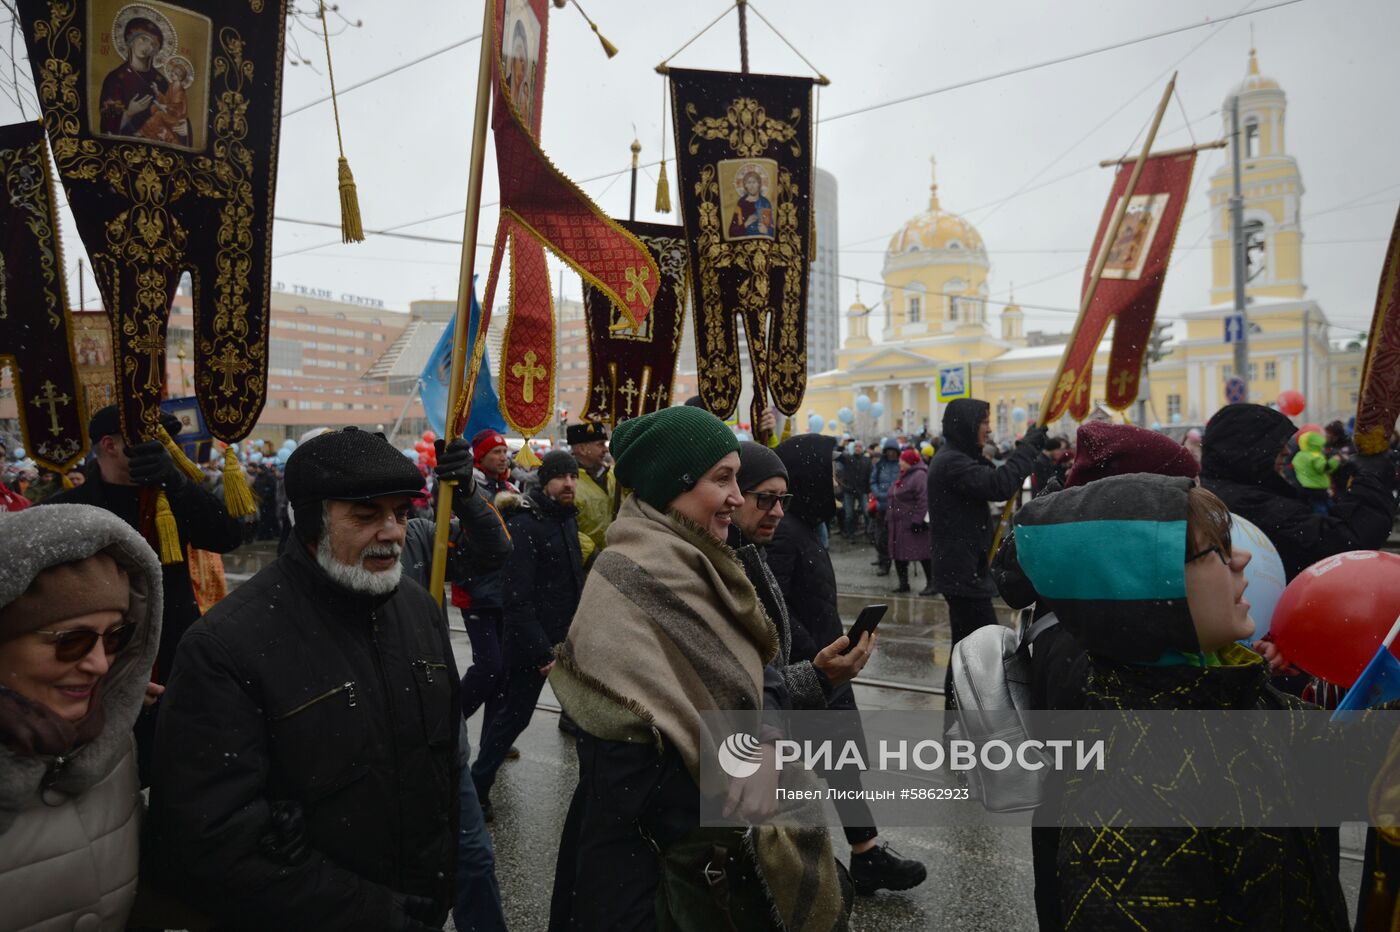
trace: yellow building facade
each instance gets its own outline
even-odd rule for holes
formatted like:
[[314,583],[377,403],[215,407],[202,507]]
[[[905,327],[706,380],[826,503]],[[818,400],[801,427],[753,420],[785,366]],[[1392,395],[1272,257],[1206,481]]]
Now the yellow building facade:
[[[847,311],[848,332],[833,370],[811,376],[803,411],[833,421],[862,394],[879,406],[880,416],[861,412],[849,429],[863,437],[900,433],[941,432],[943,405],[936,396],[938,367],[965,363],[973,396],[990,402],[992,430],[999,439],[1009,439],[1038,417],[1038,406],[1066,347],[1024,333],[1024,315],[1014,301],[1001,310],[999,333],[987,326],[989,253],[978,231],[967,220],[943,208],[935,174],[927,210],[908,220],[888,243],[882,273],[884,292],[872,308],[859,301]],[[1334,349],[1327,338],[1327,320],[1319,305],[1305,296],[1299,216],[1303,186],[1297,162],[1287,154],[1285,132],[1286,97],[1278,83],[1262,75],[1252,49],[1243,82],[1226,95],[1224,135],[1229,138],[1231,99],[1238,94],[1247,264],[1250,400],[1268,404],[1287,388],[1302,391],[1309,402],[1298,423],[1349,417],[1355,410],[1363,354]],[[1233,373],[1233,347],[1224,341],[1225,318],[1234,312],[1230,209],[1232,151],[1210,181],[1212,275],[1208,306],[1187,310],[1159,307],[1159,320],[1173,322],[1168,355],[1148,367],[1138,402],[1116,417],[1146,426],[1203,424],[1225,401],[1225,382]],[[1104,395],[1109,343],[1104,341],[1095,360],[1093,389],[1098,403]],[[1074,422],[1065,418],[1055,430],[1072,434]]]

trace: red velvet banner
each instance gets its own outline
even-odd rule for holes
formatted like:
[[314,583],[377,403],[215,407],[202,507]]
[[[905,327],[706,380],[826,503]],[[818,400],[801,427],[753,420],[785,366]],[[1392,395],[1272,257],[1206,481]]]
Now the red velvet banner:
[[[538,143],[546,60],[548,0],[491,0],[495,5],[492,53],[495,60],[492,117],[502,207],[482,307],[481,342],[492,313],[502,253],[509,244],[512,264],[509,289],[510,313],[500,368],[500,401],[503,415],[512,428],[529,436],[550,422],[554,386],[553,309],[542,248],[547,248],[619,307],[636,327],[644,320],[659,289],[660,273],[647,248],[634,236],[612,220],[550,162]],[[481,355],[474,350],[453,422],[460,425],[466,420]]]
[[1400,414],[1400,215],[1398,213],[1380,278],[1376,304],[1367,345],[1354,431],[1354,439],[1359,452],[1363,454],[1381,453],[1386,450]]
[[[1195,153],[1150,157],[1145,164],[1114,242],[1108,245],[1109,255],[1091,304],[1080,316],[1054,379],[1051,404],[1041,415],[1046,424],[1067,412],[1080,421],[1089,413],[1092,401],[1092,371],[1098,348],[1111,321],[1115,325],[1107,376],[1106,396],[1108,405],[1122,411],[1137,398],[1140,377],[1172,249],[1190,186]],[[1083,285],[1087,289],[1104,240],[1133,170],[1132,162],[1120,165],[1095,237]]]

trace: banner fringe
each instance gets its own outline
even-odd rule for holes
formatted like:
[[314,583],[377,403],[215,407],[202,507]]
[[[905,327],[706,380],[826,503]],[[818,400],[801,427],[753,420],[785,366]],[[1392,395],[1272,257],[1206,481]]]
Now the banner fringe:
[[159,545],[159,555],[162,564],[167,565],[184,562],[184,556],[180,543],[178,526],[166,493],[161,490],[156,497],[155,520],[155,527]]
[[258,508],[257,502],[248,483],[237,457],[234,446],[230,445],[225,448],[222,470],[224,502],[229,517],[242,518],[257,514]]

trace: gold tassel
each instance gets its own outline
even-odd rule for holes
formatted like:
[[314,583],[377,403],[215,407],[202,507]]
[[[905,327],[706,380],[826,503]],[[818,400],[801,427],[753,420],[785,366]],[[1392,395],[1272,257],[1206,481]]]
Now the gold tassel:
[[230,517],[241,518],[256,514],[258,509],[256,501],[237,458],[234,446],[225,447],[223,470],[223,489],[226,511]]
[[75,487],[67,472],[61,475],[61,483],[64,489],[71,489]]
[[365,241],[356,187],[347,159],[342,155],[338,161],[339,188],[342,226],[342,241],[345,243]]
[[184,555],[181,548],[178,527],[166,493],[162,490],[156,496],[155,525],[159,548],[160,561],[166,565],[184,562]]
[[201,469],[188,458],[181,447],[174,440],[163,426],[159,426],[157,437],[168,452],[177,468],[190,480],[196,483],[203,483],[205,476]]
[[610,42],[607,38],[600,33],[596,24],[590,21],[591,29],[598,38],[608,59],[615,57],[618,52],[617,47]]
[[516,454],[514,458],[517,465],[526,469],[536,469],[543,463],[527,442]]
[[669,214],[672,208],[670,197],[669,183],[665,159],[663,158],[660,165],[656,194],[655,209],[657,213]]

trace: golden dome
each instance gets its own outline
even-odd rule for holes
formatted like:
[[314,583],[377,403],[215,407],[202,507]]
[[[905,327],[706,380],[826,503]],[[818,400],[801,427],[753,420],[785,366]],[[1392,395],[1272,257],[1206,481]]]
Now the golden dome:
[[1277,81],[1261,74],[1259,68],[1255,49],[1251,48],[1246,78],[1235,88],[1233,94],[1243,94],[1251,91],[1270,90],[1277,90],[1281,89]]
[[869,308],[858,299],[848,308],[847,316],[853,317],[856,316],[863,316],[869,312]]
[[[985,246],[979,233],[969,222],[960,216],[942,209],[938,197],[938,187],[935,175],[930,187],[929,209],[908,220],[891,239],[887,248],[887,255],[891,256],[924,251],[945,251],[964,250],[985,253]],[[931,156],[930,161],[936,169],[936,162]]]

